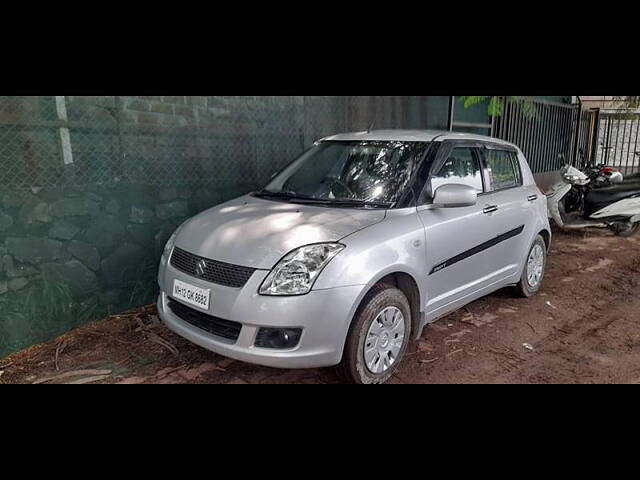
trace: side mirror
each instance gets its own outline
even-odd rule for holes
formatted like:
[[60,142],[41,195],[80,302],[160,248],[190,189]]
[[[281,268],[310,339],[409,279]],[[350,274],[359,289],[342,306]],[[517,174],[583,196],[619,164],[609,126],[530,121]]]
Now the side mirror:
[[436,189],[433,202],[434,205],[441,208],[451,208],[471,206],[475,205],[477,202],[477,192],[475,188],[467,185],[457,184],[445,184]]

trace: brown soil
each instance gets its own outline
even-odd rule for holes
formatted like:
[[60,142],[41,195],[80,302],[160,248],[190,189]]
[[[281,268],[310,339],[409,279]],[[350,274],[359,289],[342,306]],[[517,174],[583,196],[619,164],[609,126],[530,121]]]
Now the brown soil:
[[[640,383],[640,237],[618,238],[605,231],[592,231],[555,234],[544,286],[538,295],[529,299],[519,298],[512,289],[505,289],[480,300],[426,328],[421,339],[412,345],[392,383]],[[150,307],[83,326],[51,342],[38,345],[0,360],[0,383],[143,383],[338,383],[333,369],[295,370],[278,370],[230,360],[200,348],[173,334],[158,322],[154,307]],[[66,373],[65,378],[49,379]]]

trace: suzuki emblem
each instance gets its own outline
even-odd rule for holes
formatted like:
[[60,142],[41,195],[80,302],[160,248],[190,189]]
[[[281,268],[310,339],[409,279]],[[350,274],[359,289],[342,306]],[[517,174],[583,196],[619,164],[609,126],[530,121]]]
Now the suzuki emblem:
[[196,264],[196,274],[200,277],[202,277],[205,273],[207,266],[207,262],[203,259]]

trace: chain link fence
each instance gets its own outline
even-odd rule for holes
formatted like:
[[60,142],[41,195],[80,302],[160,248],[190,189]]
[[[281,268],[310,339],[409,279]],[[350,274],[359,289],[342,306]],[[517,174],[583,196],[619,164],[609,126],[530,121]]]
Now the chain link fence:
[[252,96],[238,97],[157,96],[68,96],[10,97],[0,97],[0,355],[51,338],[79,324],[155,301],[157,264],[167,238],[184,220],[210,207],[266,185],[271,176],[319,139],[333,133],[366,129],[373,122],[377,128],[445,128],[446,114],[436,97]]
[[302,97],[0,97],[0,181],[4,188],[80,187],[96,185],[140,184],[158,186],[201,186],[245,183],[262,185],[276,171],[319,138],[338,132],[363,129],[373,122],[379,128],[426,128],[427,97]]

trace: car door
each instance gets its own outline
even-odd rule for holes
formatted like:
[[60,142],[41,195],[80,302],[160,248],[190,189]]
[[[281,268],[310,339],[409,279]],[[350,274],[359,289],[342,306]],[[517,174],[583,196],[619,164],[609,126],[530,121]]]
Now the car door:
[[[487,210],[488,202],[484,199],[485,187],[485,176],[480,151],[481,145],[476,143],[453,141],[445,141],[439,150],[421,195],[418,200],[417,213],[425,229],[426,249],[426,276],[424,283],[427,300],[426,313],[432,319],[448,312],[467,302],[468,298],[491,283],[491,275],[494,270],[494,266],[487,253],[487,242],[493,241],[496,236],[496,227],[491,210]],[[432,204],[433,195],[438,187],[449,183],[455,183],[469,185],[475,188],[479,195],[477,204],[473,206],[452,208],[440,208]]]
[[522,262],[522,258],[529,246],[527,242],[531,235],[530,231],[535,223],[535,214],[531,192],[523,186],[523,176],[516,151],[500,145],[485,144],[485,148],[480,150],[483,159],[485,174],[485,187],[486,191],[482,198],[485,207],[494,210],[489,216],[496,235],[495,246],[487,251],[487,260],[491,266],[492,276],[495,280],[499,281],[518,274]]

